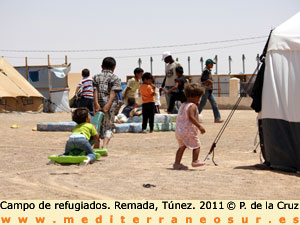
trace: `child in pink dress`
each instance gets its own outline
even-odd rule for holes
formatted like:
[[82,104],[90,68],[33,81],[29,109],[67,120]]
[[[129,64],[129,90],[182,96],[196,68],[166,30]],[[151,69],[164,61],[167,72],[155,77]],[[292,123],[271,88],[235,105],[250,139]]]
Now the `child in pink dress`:
[[200,141],[198,135],[198,130],[203,134],[205,133],[205,129],[200,125],[198,111],[198,106],[200,102],[200,99],[204,92],[204,90],[199,86],[201,85],[194,83],[188,85],[184,88],[184,92],[188,102],[182,103],[182,104],[179,110],[176,122],[176,129],[175,133],[177,141],[178,141],[179,147],[176,154],[175,162],[173,165],[173,169],[181,169],[185,170],[189,168],[180,163],[184,152],[186,148],[193,149],[192,167],[197,167],[202,166],[206,163],[198,161],[198,157],[200,152]]

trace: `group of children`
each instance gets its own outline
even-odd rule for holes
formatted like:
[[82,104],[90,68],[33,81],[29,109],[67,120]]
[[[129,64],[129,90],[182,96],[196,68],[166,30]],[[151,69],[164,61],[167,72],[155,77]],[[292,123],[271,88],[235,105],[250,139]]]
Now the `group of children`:
[[[86,164],[95,161],[95,156],[92,147],[93,144],[92,139],[94,139],[94,148],[100,148],[100,142],[99,137],[104,140],[101,147],[107,149],[109,142],[113,135],[113,124],[115,121],[116,109],[118,105],[118,101],[117,94],[122,91],[121,85],[121,81],[114,73],[116,65],[115,59],[111,57],[106,57],[102,63],[102,72],[90,78],[88,70],[86,69],[82,71],[83,78],[77,88],[76,93],[81,87],[81,97],[79,101],[79,108],[73,111],[72,118],[77,124],[73,130],[66,144],[64,155],[74,154],[78,150],[85,151],[88,158]],[[201,97],[204,92],[199,84],[187,84],[183,74],[183,69],[180,65],[176,70],[177,79],[175,80],[176,85],[172,91],[171,103],[167,111],[171,112],[176,100],[180,100],[182,104],[179,110],[176,122],[176,129],[175,133],[179,146],[173,166],[174,169],[188,169],[188,167],[181,164],[181,159],[186,148],[193,148],[192,167],[204,166],[204,162],[199,162],[198,158],[200,150],[200,141],[198,137],[198,129],[202,134],[206,131],[200,124],[198,114],[198,107]],[[126,105],[121,114],[128,118],[133,116],[142,114],[143,118],[142,127],[142,132],[147,133],[146,129],[149,120],[150,133],[153,133],[154,120],[154,116],[157,111],[155,104],[155,97],[157,93],[152,74],[145,71],[145,74],[142,69],[138,68],[135,71],[135,77],[125,91],[122,97],[126,103]],[[99,136],[95,127],[90,123],[91,118],[88,112],[96,112],[101,111],[105,114],[101,124]],[[142,99],[142,112],[137,110],[135,99],[136,89],[139,89]],[[119,116],[117,120],[125,121],[126,118]],[[140,77],[143,83],[139,84]]]

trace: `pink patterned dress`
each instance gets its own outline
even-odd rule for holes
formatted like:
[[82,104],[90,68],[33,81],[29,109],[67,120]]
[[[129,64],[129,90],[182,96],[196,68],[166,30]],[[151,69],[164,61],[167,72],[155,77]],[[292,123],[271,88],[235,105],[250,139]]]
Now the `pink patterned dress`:
[[[199,148],[201,144],[198,135],[198,129],[195,125],[191,123],[188,117],[188,110],[192,105],[196,105],[193,103],[187,102],[182,104],[179,110],[178,115],[176,121],[176,129],[175,134],[180,147],[185,146],[188,148],[193,149]],[[198,120],[198,110],[197,110],[195,115]]]

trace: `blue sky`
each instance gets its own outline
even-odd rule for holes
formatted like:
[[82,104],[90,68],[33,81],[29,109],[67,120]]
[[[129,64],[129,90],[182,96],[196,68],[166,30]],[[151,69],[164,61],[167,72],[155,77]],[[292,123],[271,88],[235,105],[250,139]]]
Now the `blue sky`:
[[[274,28],[298,12],[300,8],[300,0],[268,0],[260,1],[216,0],[212,1],[192,0],[183,1],[175,0],[154,0],[150,1],[136,0],[113,0],[109,1],[95,0],[53,0],[49,1],[31,0],[0,0],[1,11],[0,18],[1,35],[0,50],[0,55],[5,56],[10,63],[16,66],[25,64],[24,56],[28,56],[30,65],[47,64],[47,52],[32,53],[28,52],[11,52],[2,50],[87,50],[129,48],[187,44],[238,39],[261,36],[267,36],[271,28]],[[64,62],[63,57],[67,54],[72,65],[72,72],[80,72],[85,68],[90,69],[92,74],[99,73],[102,59],[106,56],[112,56],[116,58],[117,62],[116,74],[124,81],[126,75],[131,74],[137,65],[138,57],[142,55],[142,66],[145,71],[150,71],[150,56],[153,56],[153,74],[164,74],[164,65],[160,58],[163,51],[170,51],[174,53],[174,58],[178,58],[185,70],[185,74],[188,74],[187,56],[191,56],[191,74],[201,74],[200,57],[213,59],[216,54],[219,60],[218,70],[219,74],[228,74],[228,57],[232,56],[232,73],[242,73],[242,54],[246,55],[246,73],[253,73],[256,63],[255,58],[257,53],[261,53],[266,38],[250,40],[213,44],[188,46],[184,47],[147,49],[130,51],[123,51],[50,53],[52,64],[59,64]],[[234,45],[242,45],[244,46],[229,47]]]

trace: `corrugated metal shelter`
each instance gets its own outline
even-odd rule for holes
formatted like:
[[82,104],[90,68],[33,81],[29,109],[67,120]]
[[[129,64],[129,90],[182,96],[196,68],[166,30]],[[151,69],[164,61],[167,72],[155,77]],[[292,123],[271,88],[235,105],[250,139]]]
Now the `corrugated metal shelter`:
[[19,66],[14,68],[28,81],[43,95],[45,99],[44,104],[44,112],[71,111],[69,104],[69,95],[68,74],[71,67],[67,63],[67,58],[65,64],[59,65],[50,65],[50,58],[48,55],[48,65],[39,65],[29,66],[27,62],[27,57],[25,63],[27,64],[24,66]]

